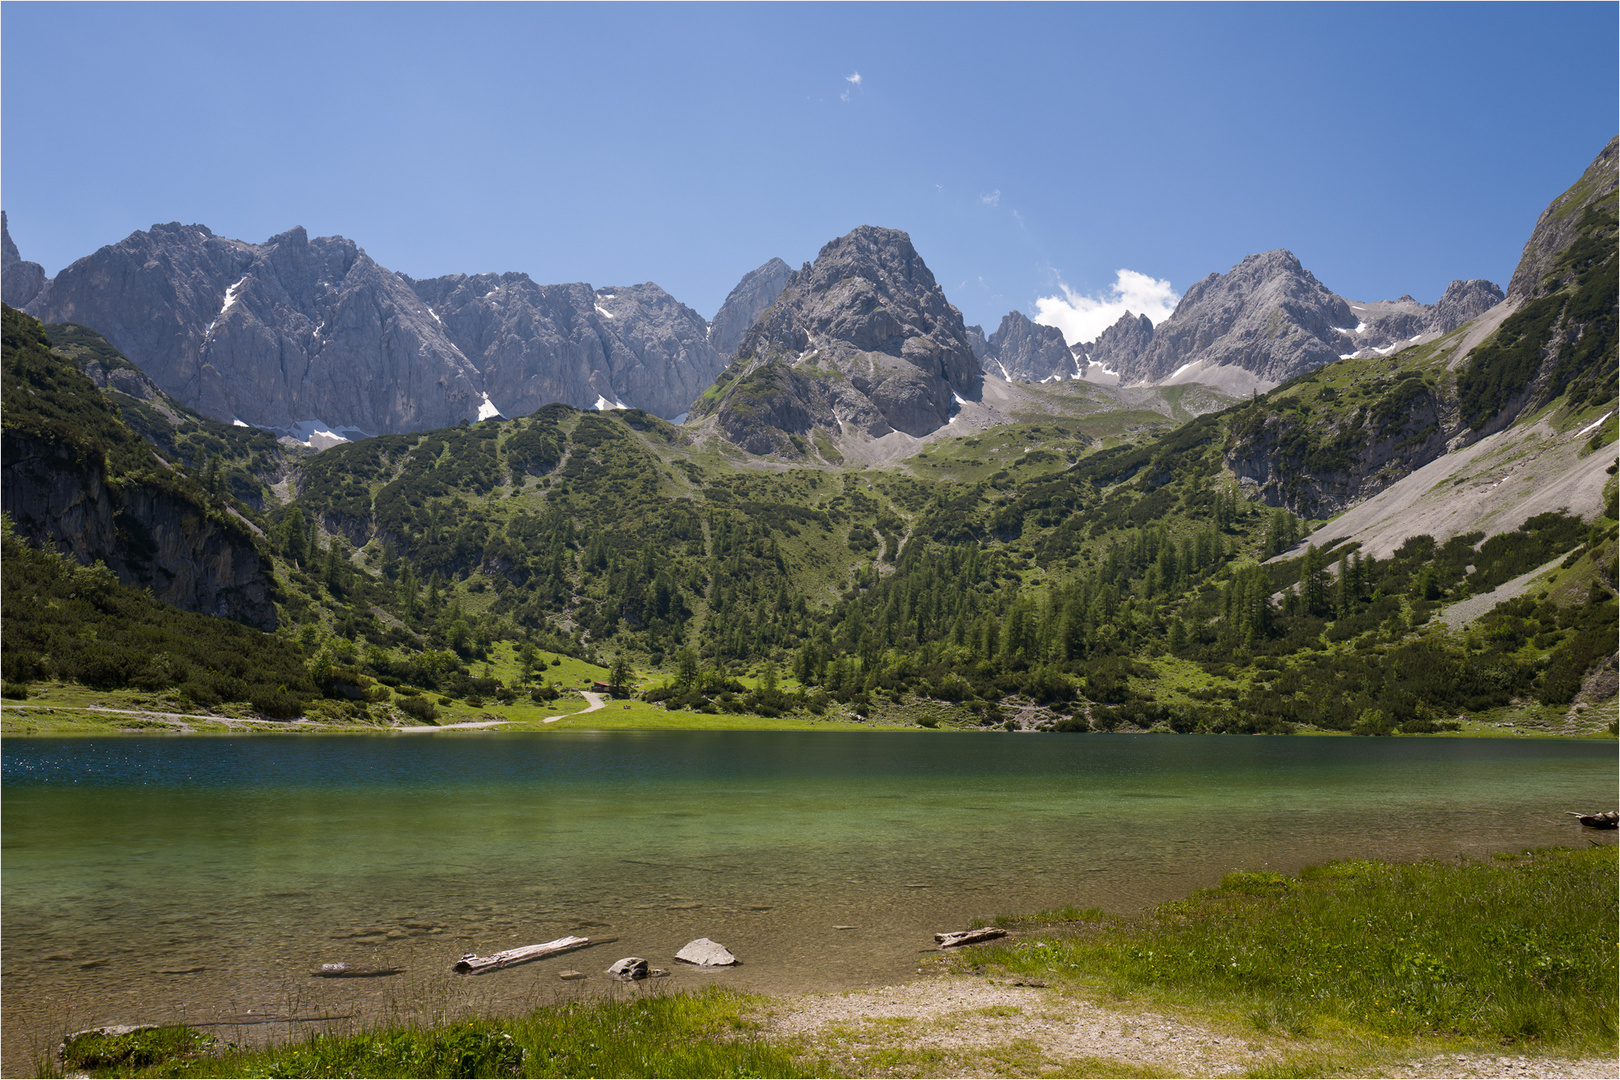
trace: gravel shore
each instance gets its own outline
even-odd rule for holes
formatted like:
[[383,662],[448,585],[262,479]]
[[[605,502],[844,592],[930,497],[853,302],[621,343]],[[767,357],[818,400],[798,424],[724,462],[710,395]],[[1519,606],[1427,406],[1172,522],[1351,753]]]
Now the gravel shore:
[[[838,993],[774,997],[761,1019],[767,1038],[796,1040],[846,1075],[995,1077],[1004,1076],[1168,1075],[1189,1077],[1240,1076],[1281,1064],[1288,1051],[1309,1053],[1327,1048],[1307,1045],[1290,1047],[1281,1039],[1256,1033],[1251,1039],[1156,1013],[1113,1008],[1043,987],[968,977],[941,977],[902,985]],[[1500,1054],[1451,1054],[1393,1064],[1377,1074],[1392,1077],[1609,1078],[1618,1074],[1613,1059],[1566,1059]]]

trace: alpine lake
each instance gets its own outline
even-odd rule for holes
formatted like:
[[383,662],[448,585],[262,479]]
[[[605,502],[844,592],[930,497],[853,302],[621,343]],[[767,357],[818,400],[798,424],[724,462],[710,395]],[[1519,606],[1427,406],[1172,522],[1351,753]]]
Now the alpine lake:
[[[1232,869],[1291,871],[1333,859],[1478,859],[1539,846],[1614,842],[1563,813],[1612,807],[1618,774],[1613,741],[935,733],[645,731],[321,736],[7,738],[3,745],[3,1072],[26,1076],[66,1032],[109,1023],[188,1022],[234,1042],[286,1037],[316,1023],[510,1012],[578,993],[656,992],[717,982],[770,993],[885,985],[914,978],[936,931],[965,929],[972,920],[1072,905],[1128,913],[1214,884]],[[617,940],[476,977],[451,974],[454,961],[572,934]],[[734,969],[694,969],[672,959],[683,943],[702,936],[725,944],[741,961]],[[671,973],[631,990],[603,973],[615,959],[636,954]],[[314,978],[311,969],[338,962],[399,972],[371,978]]]

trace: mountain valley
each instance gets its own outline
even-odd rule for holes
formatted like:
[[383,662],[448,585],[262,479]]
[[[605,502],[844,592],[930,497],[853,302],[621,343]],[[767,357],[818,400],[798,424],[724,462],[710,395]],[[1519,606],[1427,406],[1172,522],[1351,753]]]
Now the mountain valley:
[[555,697],[541,654],[602,665],[601,679],[676,712],[1069,732],[1110,730],[1403,732],[1612,729],[1615,709],[1616,433],[1615,142],[1541,218],[1508,287],[1456,281],[1439,301],[1353,304],[1327,290],[1286,251],[1265,252],[1194,285],[1162,325],[1129,314],[1090,344],[1010,313],[991,336],[964,324],[904,232],[862,225],[799,270],[776,258],[744,277],[711,322],[655,286],[538,285],[521,273],[409,279],[375,265],[353,242],[290,230],[259,246],[223,239],[199,226],[155,226],[45,279],[6,238],[5,349],[5,685],[14,702],[70,685],[151,694],[167,708],[380,725]]

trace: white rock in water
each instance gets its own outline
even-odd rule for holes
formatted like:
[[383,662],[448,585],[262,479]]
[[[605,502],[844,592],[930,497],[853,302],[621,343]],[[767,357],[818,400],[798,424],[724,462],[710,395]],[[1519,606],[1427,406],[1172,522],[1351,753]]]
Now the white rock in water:
[[700,938],[686,944],[676,955],[676,959],[696,966],[730,966],[738,963],[737,959],[726,947],[707,938]]

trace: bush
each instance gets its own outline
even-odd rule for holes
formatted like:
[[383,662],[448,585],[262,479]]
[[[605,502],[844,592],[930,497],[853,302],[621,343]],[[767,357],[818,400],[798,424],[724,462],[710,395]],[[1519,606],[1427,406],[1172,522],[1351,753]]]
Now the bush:
[[432,703],[421,697],[407,697],[397,701],[397,707],[405,714],[423,723],[431,724],[435,723],[439,713]]
[[28,696],[27,688],[24,684],[5,682],[0,687],[0,697],[21,700],[26,700]]
[[254,710],[271,719],[290,719],[300,716],[304,709],[304,699],[283,689],[266,690],[261,689],[254,692],[250,699],[251,706]]

